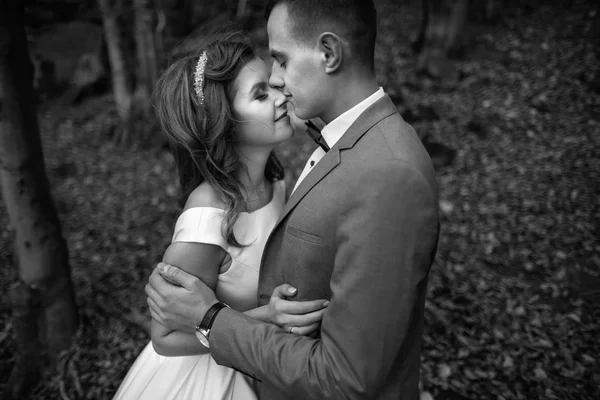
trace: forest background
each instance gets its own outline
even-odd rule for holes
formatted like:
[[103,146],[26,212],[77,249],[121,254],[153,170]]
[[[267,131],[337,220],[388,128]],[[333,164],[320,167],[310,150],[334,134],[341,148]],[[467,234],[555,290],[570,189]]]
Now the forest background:
[[[480,2],[461,0],[375,0],[380,20],[376,56],[378,78],[406,120],[415,127],[434,161],[440,188],[441,232],[439,250],[430,276],[421,370],[422,399],[596,399],[600,380],[600,227],[600,7],[590,0],[488,0]],[[147,99],[171,49],[198,26],[237,19],[267,59],[263,1],[115,0],[25,0],[21,49],[28,47],[33,66],[32,74],[18,72],[4,54],[0,78],[0,154],[4,207],[0,207],[0,395],[2,399],[110,399],[141,348],[148,342],[148,315],[143,287],[169,242],[179,209],[176,169]],[[290,188],[314,146],[299,127],[294,139],[279,148]],[[12,109],[29,116],[16,125]],[[29,203],[17,200],[24,194],[44,201]],[[1,11],[7,11],[13,0],[0,0]]]

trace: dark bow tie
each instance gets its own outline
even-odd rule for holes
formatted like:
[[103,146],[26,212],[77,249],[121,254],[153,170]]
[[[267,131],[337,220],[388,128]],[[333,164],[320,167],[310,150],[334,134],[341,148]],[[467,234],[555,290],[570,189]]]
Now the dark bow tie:
[[322,135],[320,130],[310,121],[306,121],[305,124],[307,129],[306,130],[307,135],[327,153],[330,149]]

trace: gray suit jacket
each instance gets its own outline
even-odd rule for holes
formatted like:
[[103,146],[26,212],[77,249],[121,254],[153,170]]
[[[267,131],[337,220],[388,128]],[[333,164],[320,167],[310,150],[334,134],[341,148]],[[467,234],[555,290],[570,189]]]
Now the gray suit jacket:
[[260,380],[260,400],[298,399],[418,399],[420,351],[428,273],[436,251],[439,230],[437,185],[431,161],[414,130],[402,118],[387,95],[365,111],[300,184],[289,200],[267,243],[261,265],[259,289],[259,302],[266,305],[275,286],[288,282],[298,289],[297,300],[331,299],[317,337],[304,337],[288,334],[276,326],[254,320],[226,308],[218,314],[211,332],[211,353],[219,364],[232,367]]

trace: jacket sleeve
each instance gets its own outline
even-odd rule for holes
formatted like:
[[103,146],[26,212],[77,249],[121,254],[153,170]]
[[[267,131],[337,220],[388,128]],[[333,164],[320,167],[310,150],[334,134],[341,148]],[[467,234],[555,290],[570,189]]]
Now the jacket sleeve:
[[335,263],[330,283],[333,295],[323,318],[320,338],[316,339],[287,334],[277,327],[253,320],[231,310],[225,310],[216,317],[211,334],[211,353],[219,364],[232,367],[300,398],[313,399],[345,398],[350,399],[374,398],[388,376],[394,362],[399,355],[416,307],[420,284],[427,278],[433,250],[437,244],[438,208],[436,194],[421,173],[399,160],[391,160],[354,178],[340,203],[336,232],[336,246]]

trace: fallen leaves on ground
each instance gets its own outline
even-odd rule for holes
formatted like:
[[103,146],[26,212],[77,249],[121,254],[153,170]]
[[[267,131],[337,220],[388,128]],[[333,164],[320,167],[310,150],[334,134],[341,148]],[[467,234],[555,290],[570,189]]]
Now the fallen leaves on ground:
[[[598,6],[586,1],[511,4],[498,25],[477,28],[467,58],[457,63],[461,79],[451,91],[423,78],[400,79],[402,73],[411,78],[408,40],[418,31],[420,4],[411,0],[400,8],[394,1],[377,1],[381,21],[377,56],[379,75],[387,90],[402,99],[402,112],[410,110],[416,132],[456,150],[453,164],[438,171],[442,228],[438,253],[430,277],[422,358],[422,399],[595,399],[600,381],[599,362],[600,313],[597,304],[600,285],[600,247],[598,234],[600,177],[600,94],[597,83],[600,73],[600,64],[593,40],[593,23]],[[125,150],[112,147],[100,136],[112,117],[110,97],[96,98],[71,110],[48,109],[40,115],[48,173],[68,244],[82,327],[73,347],[61,355],[60,372],[49,371],[45,380],[32,391],[31,399],[58,398],[61,392],[73,398],[109,399],[148,338],[141,315],[148,317],[143,289],[150,271],[168,245],[179,209],[175,165],[166,149]],[[5,384],[15,358],[6,288],[12,278],[8,228],[1,231],[0,310],[0,386]],[[313,146],[299,136],[280,150],[293,182]],[[1,211],[0,220],[6,226],[6,215]]]

